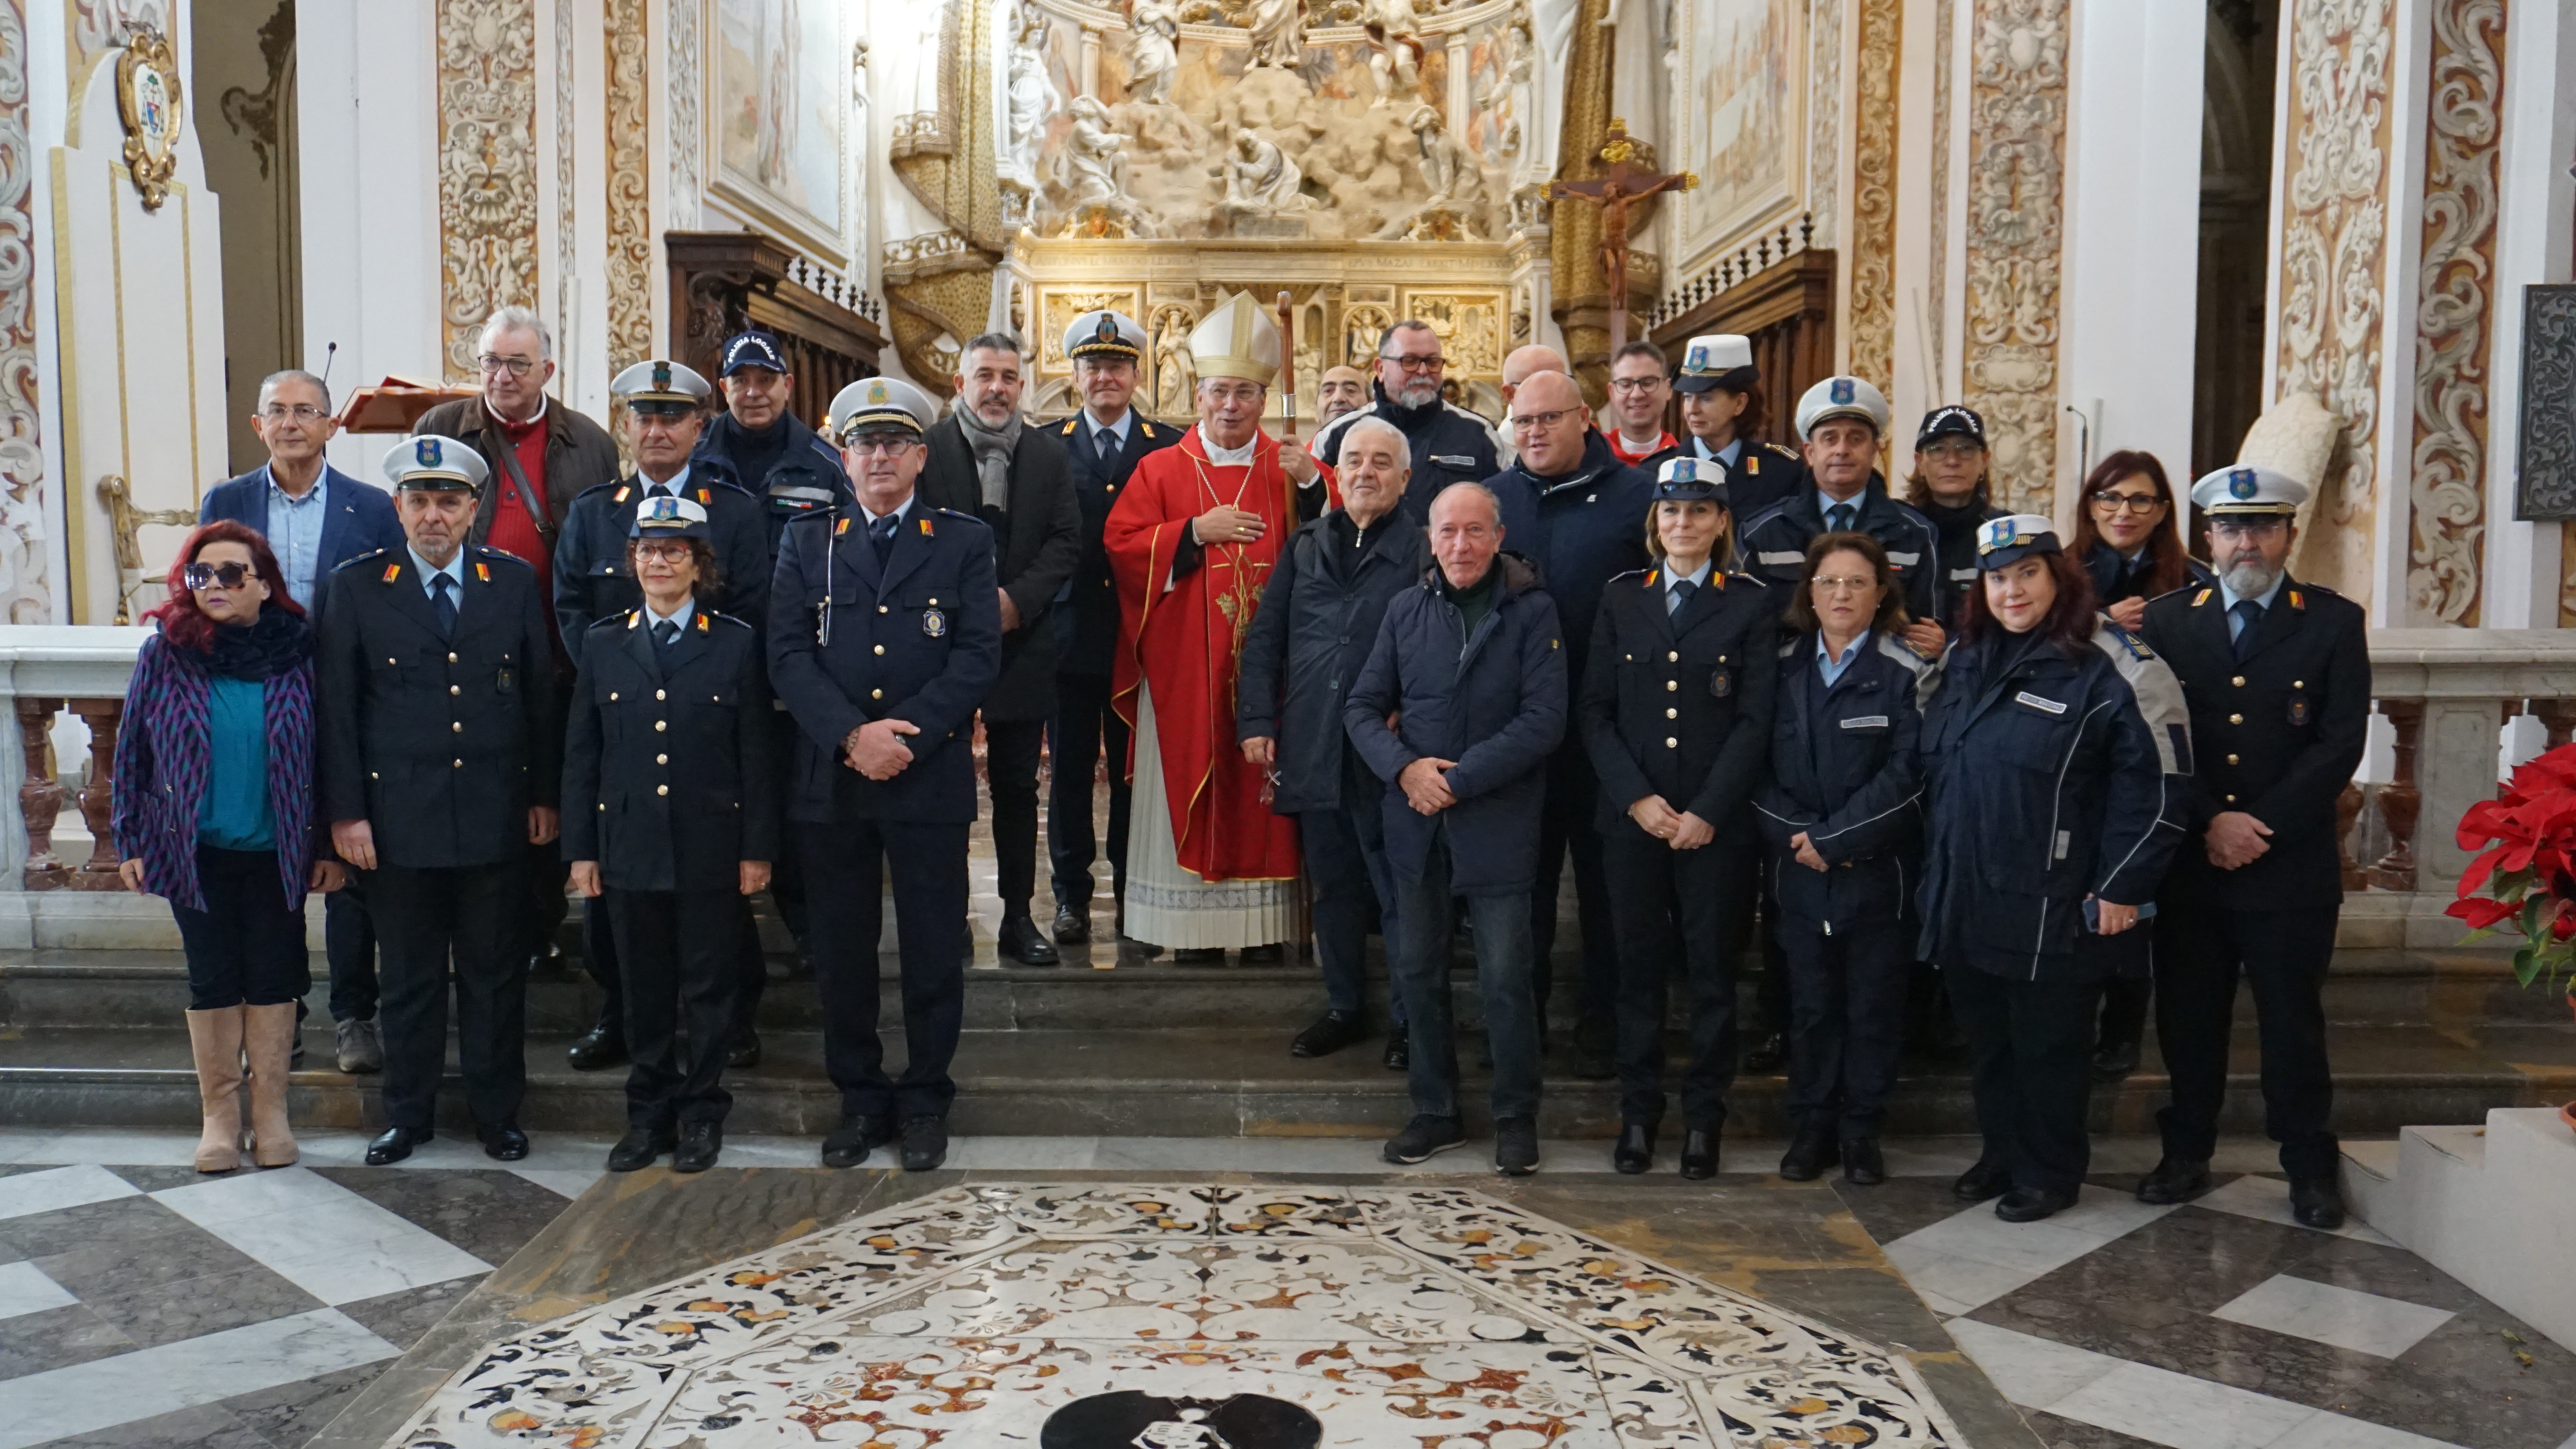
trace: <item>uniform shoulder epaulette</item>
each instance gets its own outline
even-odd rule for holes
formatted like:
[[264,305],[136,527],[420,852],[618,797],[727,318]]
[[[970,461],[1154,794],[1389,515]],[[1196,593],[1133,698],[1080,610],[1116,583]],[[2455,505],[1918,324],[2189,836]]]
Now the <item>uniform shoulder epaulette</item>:
[[1776,455],[1796,461],[1800,460],[1797,453],[1777,443],[1765,440],[1759,446]]
[[1925,672],[1937,667],[1938,655],[1924,653],[1900,632],[1882,631],[1877,636],[1877,652],[1912,670],[1920,680]]
[[2146,601],[2151,605],[2179,596],[2191,593],[2196,590],[2206,590],[2207,586],[2194,583],[2188,583],[2150,598]]
[[1628,579],[1642,579],[1651,583],[1659,570],[1650,568],[1626,571],[1613,576],[1611,582],[1616,582]]
[[606,615],[593,621],[584,632],[598,632],[611,629],[634,627],[640,619],[641,609],[635,609],[614,614]]
[[354,556],[333,566],[333,573],[371,562],[394,552],[392,548],[381,548]]
[[1791,659],[1797,656],[1807,643],[1805,636],[1797,636],[1782,642],[1777,651],[1777,656],[1782,659]]
[[695,612],[702,622],[709,620],[750,631],[754,626],[748,621],[732,614],[708,609],[700,609]]
[[1138,427],[1143,437],[1149,440],[1157,438],[1156,424],[1152,420],[1139,415],[1138,420]]
[[1732,568],[1724,571],[1724,576],[1736,580],[1761,588],[1767,589],[1771,586],[1769,582],[1754,574],[1744,570]]
[[487,545],[475,545],[472,551],[479,560],[502,561],[524,568],[532,568],[526,561],[513,553]]
[[[728,473],[721,471],[711,471],[709,475],[702,479],[693,472],[687,492],[698,493],[702,490],[720,490],[743,494],[746,498],[757,496]],[[709,501],[702,497],[701,502]]]
[[2122,626],[2106,614],[2097,616],[2097,634],[2107,634],[2123,646],[2132,658],[2143,660],[2152,660],[2158,657],[2152,649],[2146,645],[2141,637]]
[[628,480],[620,478],[612,478],[579,491],[575,496],[575,501],[609,490],[621,490],[629,486]]
[[1069,417],[1064,420],[1060,431],[1063,436],[1072,437],[1079,417]]
[[940,514],[968,522],[979,523],[983,522],[973,514],[950,508],[942,507],[933,510]]

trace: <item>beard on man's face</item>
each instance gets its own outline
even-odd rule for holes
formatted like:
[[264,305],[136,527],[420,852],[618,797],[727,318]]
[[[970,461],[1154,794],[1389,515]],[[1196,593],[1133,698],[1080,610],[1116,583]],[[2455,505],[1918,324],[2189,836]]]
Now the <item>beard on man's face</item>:
[[2283,571],[2269,563],[2258,551],[2247,550],[2226,556],[2220,578],[2229,591],[2239,599],[2258,598],[2272,587]]

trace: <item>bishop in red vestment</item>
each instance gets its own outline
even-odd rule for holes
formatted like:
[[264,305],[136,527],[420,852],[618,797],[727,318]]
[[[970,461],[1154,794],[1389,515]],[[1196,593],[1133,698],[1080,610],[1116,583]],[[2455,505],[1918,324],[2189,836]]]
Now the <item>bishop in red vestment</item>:
[[1135,788],[1130,824],[1125,930],[1132,939],[1174,949],[1182,961],[1214,961],[1228,948],[1257,952],[1304,935],[1304,906],[1295,823],[1269,809],[1264,771],[1243,759],[1233,728],[1238,657],[1271,570],[1298,521],[1322,508],[1328,486],[1301,450],[1284,451],[1257,426],[1280,352],[1277,331],[1248,296],[1237,294],[1220,305],[1191,337],[1201,423],[1183,441],[1140,462],[1107,519],[1104,542],[1121,602],[1121,641],[1114,667],[1113,707],[1134,732],[1129,769]]

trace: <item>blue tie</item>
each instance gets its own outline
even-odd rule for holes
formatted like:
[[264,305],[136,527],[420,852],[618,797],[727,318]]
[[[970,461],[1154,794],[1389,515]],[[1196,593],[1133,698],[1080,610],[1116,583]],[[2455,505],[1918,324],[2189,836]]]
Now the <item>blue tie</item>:
[[1856,510],[1851,504],[1837,504],[1827,511],[1828,531],[1839,532],[1849,531],[1852,527]]
[[453,595],[456,582],[452,575],[442,572],[432,575],[433,606],[443,634],[452,636],[458,615],[457,605]]
[[1120,437],[1116,431],[1106,426],[1098,429],[1095,435],[1095,446],[1098,456],[1105,461],[1115,461],[1120,455]]
[[1687,605],[1699,587],[1695,581],[1688,579],[1675,580],[1668,591],[1667,604],[1668,614],[1676,614]]
[[2257,601],[2249,599],[2236,602],[2231,611],[2241,624],[2232,645],[2234,657],[2241,662],[2251,651],[2254,635],[2263,613],[2263,605]]
[[895,538],[899,518],[893,514],[874,520],[870,525],[870,535],[876,558],[881,567],[889,561]]
[[676,641],[680,634],[680,627],[674,620],[660,620],[653,625],[652,634],[657,648],[666,650]]

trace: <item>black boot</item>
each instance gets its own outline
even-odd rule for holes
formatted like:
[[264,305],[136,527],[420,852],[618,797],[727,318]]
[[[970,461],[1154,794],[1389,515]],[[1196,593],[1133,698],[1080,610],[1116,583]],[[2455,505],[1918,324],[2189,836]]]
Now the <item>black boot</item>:
[[1033,967],[1050,967],[1058,965],[1061,959],[1054,945],[1039,931],[1030,915],[1022,911],[1005,917],[998,932],[997,949],[1002,957]]
[[2010,1169],[2001,1164],[1981,1159],[1954,1181],[1952,1190],[1954,1198],[1963,1202],[1981,1202],[2001,1196],[2012,1189]]
[[1840,1162],[1839,1148],[1832,1126],[1821,1123],[1803,1123],[1797,1130],[1779,1165],[1779,1175],[1786,1180],[1803,1182],[1815,1180],[1826,1169]]
[[2180,1158],[2168,1153],[2159,1162],[2155,1168],[2141,1179],[2134,1192],[2138,1201],[2152,1205],[2172,1205],[2186,1202],[2209,1191],[2212,1186],[2208,1160]]
[[2337,1182],[2331,1178],[2293,1179],[2290,1190],[2294,1217],[2301,1225],[2320,1230],[2334,1230],[2344,1225],[2346,1213]]
[[571,1043],[567,1053],[568,1064],[576,1071],[598,1071],[626,1063],[629,1059],[627,1046],[620,1026],[605,1019]]
[[1704,1180],[1714,1177],[1718,1171],[1721,1134],[1719,1128],[1713,1127],[1691,1127],[1686,1129],[1679,1164],[1679,1175],[1688,1180]]
[[1886,1171],[1880,1143],[1875,1137],[1844,1138],[1839,1148],[1844,1180],[1858,1186],[1877,1186],[1885,1181]]
[[1613,1169],[1623,1175],[1641,1175],[1650,1170],[1655,1148],[1656,1128],[1654,1124],[1631,1122],[1623,1125],[1612,1154]]
[[1061,903],[1054,918],[1052,933],[1058,946],[1087,944],[1090,940],[1090,925],[1087,911],[1077,904]]

